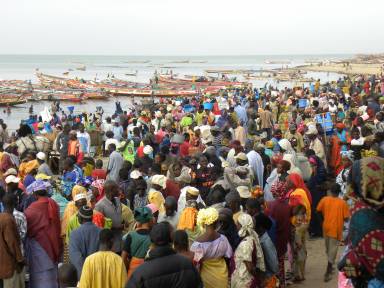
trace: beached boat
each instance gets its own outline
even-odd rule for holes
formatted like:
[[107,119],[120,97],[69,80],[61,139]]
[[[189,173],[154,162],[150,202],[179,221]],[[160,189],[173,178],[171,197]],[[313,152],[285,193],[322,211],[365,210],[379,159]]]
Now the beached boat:
[[136,71],[132,72],[134,71],[130,72],[125,73],[126,76],[137,76],[138,72],[137,69]]
[[291,61],[289,60],[275,60],[277,61],[271,60],[267,60],[266,59],[265,64],[291,64]]
[[82,95],[82,97],[86,99],[99,100],[103,100],[108,99],[108,96],[106,92],[84,92]]
[[86,71],[86,66],[85,65],[83,66],[77,67],[76,70],[82,71]]
[[169,63],[181,64],[185,64],[191,62],[188,60],[176,60],[174,61],[170,61]]
[[142,89],[127,88],[125,89],[110,89],[107,91],[115,96],[127,96],[148,97],[172,97],[181,96],[185,97],[189,96],[193,96],[197,95],[197,91],[193,90],[162,90]]
[[13,106],[21,104],[24,104],[28,101],[25,99],[14,99],[0,98],[0,106]]

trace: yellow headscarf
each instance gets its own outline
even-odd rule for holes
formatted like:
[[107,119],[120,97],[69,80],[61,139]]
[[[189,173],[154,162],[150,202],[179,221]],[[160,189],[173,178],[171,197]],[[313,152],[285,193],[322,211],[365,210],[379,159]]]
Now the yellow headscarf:
[[210,207],[208,207],[210,208],[202,209],[198,212],[197,219],[197,224],[200,225],[210,225],[217,221],[219,216],[217,209]]
[[72,190],[72,199],[74,199],[76,195],[81,194],[87,194],[87,191],[85,187],[79,185],[75,185]]
[[149,191],[148,198],[149,203],[156,205],[158,208],[160,213],[164,213],[165,212],[164,203],[165,201],[163,196],[161,192],[152,189]]

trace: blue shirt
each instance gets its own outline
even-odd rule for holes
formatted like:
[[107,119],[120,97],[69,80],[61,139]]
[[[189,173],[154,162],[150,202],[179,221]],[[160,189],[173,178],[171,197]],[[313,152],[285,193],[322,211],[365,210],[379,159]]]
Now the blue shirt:
[[81,274],[84,262],[87,257],[92,254],[98,251],[99,245],[99,234],[101,229],[91,222],[86,222],[76,229],[72,231],[70,235],[69,246],[69,258],[70,262],[75,266],[78,275],[78,279],[80,279]]

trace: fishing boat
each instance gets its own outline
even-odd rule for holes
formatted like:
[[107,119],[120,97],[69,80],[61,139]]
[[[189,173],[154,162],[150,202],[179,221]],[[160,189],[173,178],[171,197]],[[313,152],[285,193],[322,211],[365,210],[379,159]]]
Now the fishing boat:
[[190,62],[189,60],[174,60],[176,61],[171,61],[168,63],[182,64],[186,64]]
[[150,60],[132,60],[130,61],[123,61],[123,63],[139,64],[145,64],[151,62]]
[[24,104],[28,101],[25,99],[14,99],[0,98],[0,106],[13,106],[21,104]]
[[77,67],[76,70],[85,71],[86,71],[86,66],[85,65],[83,66]]
[[68,71],[61,73],[65,76],[68,76],[69,75],[69,71]]
[[291,64],[291,61],[289,60],[275,60],[277,61],[271,60],[267,60],[266,59],[265,64]]
[[132,72],[134,71],[130,72],[125,73],[126,76],[137,76],[138,71],[136,70],[137,71]]
[[148,97],[170,97],[183,96],[181,97],[193,96],[197,95],[197,91],[195,90],[161,90],[145,89],[141,89],[128,88],[124,89],[110,89],[108,92],[115,96],[127,96]]
[[99,100],[103,100],[108,99],[108,96],[106,92],[84,92],[82,95],[82,97],[86,99]]

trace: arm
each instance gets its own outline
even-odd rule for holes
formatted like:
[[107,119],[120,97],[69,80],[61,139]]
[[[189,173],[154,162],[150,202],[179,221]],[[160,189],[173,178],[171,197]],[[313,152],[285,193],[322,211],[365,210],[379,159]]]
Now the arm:
[[4,233],[4,239],[7,251],[9,251],[15,259],[17,263],[15,264],[17,265],[16,269],[18,270],[24,266],[24,259],[21,251],[19,235],[17,230],[16,223],[13,219],[9,219],[6,224],[5,226]]

